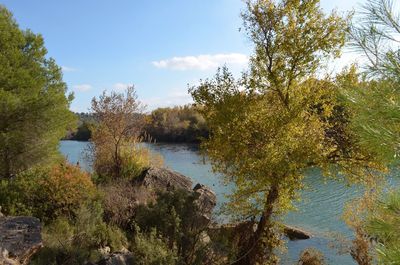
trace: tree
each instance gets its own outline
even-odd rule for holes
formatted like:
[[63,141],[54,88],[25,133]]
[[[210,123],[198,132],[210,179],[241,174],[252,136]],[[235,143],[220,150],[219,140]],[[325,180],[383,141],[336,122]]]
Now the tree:
[[135,149],[135,145],[139,140],[144,123],[143,115],[142,114],[144,107],[141,102],[137,100],[137,96],[134,87],[128,87],[125,93],[112,92],[107,96],[105,90],[99,99],[93,98],[91,110],[96,121],[92,129],[92,136],[91,140],[94,145],[94,169],[99,176],[106,177],[118,178],[123,176],[124,163],[134,153],[131,151]]
[[42,36],[33,33],[29,30],[20,30],[11,13],[4,7],[0,5],[0,128],[0,178],[8,178],[35,165],[48,163],[55,155],[59,154],[58,147],[59,140],[64,136],[68,127],[72,127],[75,121],[75,117],[69,110],[69,105],[73,98],[72,94],[65,96],[67,89],[66,85],[62,80],[62,72],[53,59],[46,58],[46,51]]
[[355,114],[353,121],[353,127],[359,136],[363,145],[376,153],[384,160],[393,162],[398,156],[400,151],[400,114],[399,110],[400,106],[400,95],[399,91],[400,75],[400,41],[396,38],[400,32],[400,21],[399,14],[394,11],[394,2],[390,0],[373,0],[364,5],[363,9],[356,18],[351,28],[351,43],[357,52],[363,54],[366,61],[364,65],[364,71],[361,77],[364,81],[357,88],[346,91],[346,95],[349,100],[349,104]]
[[375,209],[371,213],[365,227],[367,233],[373,238],[377,239],[376,247],[377,251],[379,264],[398,264],[400,261],[400,233],[399,229],[400,217],[400,193],[398,190],[389,193],[383,200],[378,201],[375,205]]
[[[353,129],[359,137],[361,144],[371,152],[375,153],[378,158],[385,163],[392,166],[398,163],[400,140],[400,95],[399,91],[400,79],[400,43],[397,37],[400,32],[400,14],[395,12],[393,0],[373,0],[364,5],[350,31],[352,43],[357,52],[361,52],[366,60],[363,74],[353,75],[362,80],[353,82],[346,86],[345,94],[348,100],[348,105],[354,114],[351,121]],[[379,264],[398,264],[400,260],[400,243],[398,239],[400,235],[398,230],[400,197],[398,191],[393,191],[386,195],[379,194],[365,207],[361,222],[356,227],[360,234],[366,234],[368,247],[370,247],[370,236],[378,242],[376,251]]]
[[148,116],[148,120],[145,129],[148,134],[157,141],[166,142],[198,142],[202,138],[207,137],[208,131],[203,118],[193,106],[189,105],[179,106],[171,108],[159,108],[153,111]]
[[339,129],[346,126],[344,111],[336,100],[337,92],[336,85],[328,80],[317,80],[316,73],[321,67],[323,60],[332,56],[338,56],[345,40],[346,20],[333,13],[328,16],[324,15],[317,0],[302,1],[298,0],[273,1],[269,0],[247,1],[247,10],[243,15],[245,28],[255,47],[255,53],[250,60],[250,70],[240,81],[236,81],[226,68],[218,72],[214,79],[202,81],[200,86],[189,88],[196,104],[200,105],[210,131],[210,138],[203,145],[209,156],[214,170],[223,174],[226,181],[235,183],[235,189],[226,207],[239,218],[256,218],[258,225],[249,242],[243,242],[241,251],[233,264],[276,264],[279,260],[274,254],[274,248],[279,245],[281,236],[277,231],[278,216],[291,207],[291,202],[302,185],[302,180],[307,169],[313,166],[323,168],[327,173],[333,164],[346,164],[356,173],[357,160],[364,163],[365,157],[354,158],[358,154],[351,144],[345,129],[342,134]]

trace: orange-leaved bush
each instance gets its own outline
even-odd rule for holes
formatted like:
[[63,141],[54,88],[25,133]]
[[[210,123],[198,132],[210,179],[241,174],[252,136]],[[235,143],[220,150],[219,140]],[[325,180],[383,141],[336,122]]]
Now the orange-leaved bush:
[[75,215],[75,212],[81,204],[87,201],[96,199],[98,196],[95,185],[92,182],[89,174],[83,171],[77,166],[71,165],[67,163],[63,163],[45,168],[38,168],[30,170],[19,175],[12,179],[1,182],[0,189],[0,204],[3,208],[2,210],[5,214],[16,215],[31,215],[39,218],[46,223],[51,221],[60,216],[65,216],[72,219]]

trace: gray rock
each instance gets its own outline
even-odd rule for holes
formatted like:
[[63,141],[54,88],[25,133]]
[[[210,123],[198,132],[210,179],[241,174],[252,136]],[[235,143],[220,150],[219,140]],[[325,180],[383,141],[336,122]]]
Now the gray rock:
[[217,203],[217,199],[215,194],[210,188],[206,186],[201,184],[198,184],[194,187],[193,192],[197,193],[199,197],[196,201],[201,211],[201,213],[204,218],[206,222],[210,221],[211,219],[212,212]]
[[24,265],[29,264],[30,258],[42,247],[41,226],[39,219],[32,217],[0,217],[0,265]]
[[312,237],[312,234],[302,229],[296,227],[285,225],[283,230],[285,235],[291,240],[303,240],[308,239]]
[[199,207],[198,214],[199,217],[197,221],[199,226],[204,226],[210,224],[213,209],[216,205],[217,199],[215,194],[211,189],[204,185],[198,183],[192,190],[192,183],[191,179],[177,172],[164,168],[151,167],[146,170],[137,178],[133,180],[132,184],[135,188],[139,188],[147,195],[144,197],[152,198],[153,202],[157,196],[157,191],[163,191],[184,190],[190,193],[195,193],[199,196],[196,202]]
[[155,191],[159,190],[164,191],[170,191],[178,189],[182,189],[190,191],[192,188],[192,181],[187,177],[177,172],[173,171],[169,169],[163,168],[150,167],[150,168],[144,171],[140,177],[136,178],[133,182],[134,186],[143,186],[149,189],[155,190]]

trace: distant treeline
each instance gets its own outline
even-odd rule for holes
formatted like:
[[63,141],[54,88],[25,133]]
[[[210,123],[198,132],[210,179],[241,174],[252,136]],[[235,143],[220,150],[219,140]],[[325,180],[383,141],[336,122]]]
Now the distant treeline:
[[90,114],[86,113],[75,113],[78,117],[78,125],[76,129],[74,130],[69,130],[63,140],[71,140],[84,141],[88,141],[91,137],[90,124],[94,122],[94,118]]
[[[159,108],[153,111],[149,114],[145,114],[145,120],[144,135],[146,139],[158,142],[168,142],[195,143],[199,142],[201,138],[208,138],[208,129],[204,119],[194,106],[188,105],[175,107]],[[79,121],[77,129],[73,131],[69,131],[64,139],[70,140],[87,141],[91,138],[90,124],[96,122],[90,114],[84,113],[75,113],[79,117]]]
[[172,108],[159,108],[155,110],[149,115],[147,116],[147,120],[145,128],[146,133],[154,140],[160,142],[198,142],[201,137],[208,138],[208,130],[204,119],[198,111],[192,105],[186,105]]

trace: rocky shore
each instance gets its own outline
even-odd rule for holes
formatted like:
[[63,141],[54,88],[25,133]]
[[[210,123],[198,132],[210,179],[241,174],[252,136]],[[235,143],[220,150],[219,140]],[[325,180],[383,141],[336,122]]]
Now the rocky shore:
[[8,217],[0,216],[0,265],[24,265],[28,264],[32,256],[42,247],[41,226],[39,219],[32,217]]

